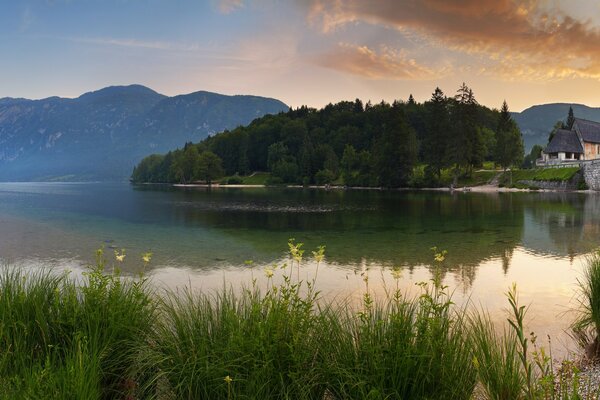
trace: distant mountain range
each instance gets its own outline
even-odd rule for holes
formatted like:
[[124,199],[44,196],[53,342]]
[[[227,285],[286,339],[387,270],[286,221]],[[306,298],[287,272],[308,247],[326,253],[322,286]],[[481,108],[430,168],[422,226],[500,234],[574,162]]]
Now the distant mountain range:
[[573,107],[574,117],[600,122],[600,108],[594,108],[579,104],[557,103],[550,103],[552,104],[537,105],[530,107],[519,113],[512,113],[515,120],[519,126],[523,135],[526,149],[528,150],[535,144],[546,145],[548,141],[548,137],[555,123],[560,120],[566,121],[568,113],[569,107]]
[[[288,110],[288,106],[276,99],[253,96],[229,96],[203,91],[171,97],[165,96],[141,85],[107,87],[97,91],[86,93],[75,99],[52,97],[40,100],[0,98],[0,181],[51,180],[80,180],[122,181],[129,178],[133,167],[144,157],[153,153],[162,153],[182,147],[187,142],[198,142],[209,135],[250,123],[255,118]],[[600,109],[578,104],[555,103],[533,106],[513,116],[522,131],[527,151],[535,144],[546,145],[549,133],[557,120],[566,120],[568,109],[572,106],[576,117],[600,121]]]
[[115,86],[84,94],[74,99],[54,97],[38,100],[11,98],[0,98],[0,180],[6,181],[31,180],[126,180],[131,175],[132,169],[143,157],[153,153],[161,153],[181,147],[188,141],[197,142],[212,134],[244,125],[261,116],[288,110],[288,106],[276,99],[253,96],[229,96],[203,91],[171,97],[167,97],[141,85]]

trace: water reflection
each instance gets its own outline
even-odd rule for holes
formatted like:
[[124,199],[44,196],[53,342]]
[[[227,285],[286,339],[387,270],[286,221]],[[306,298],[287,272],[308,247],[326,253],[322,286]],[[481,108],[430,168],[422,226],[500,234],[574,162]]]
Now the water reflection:
[[14,259],[34,256],[90,259],[93,250],[102,244],[127,249],[132,255],[151,249],[160,265],[208,270],[241,266],[245,260],[252,259],[258,263],[268,263],[281,257],[289,237],[305,242],[308,249],[326,244],[328,264],[340,269],[355,270],[363,265],[382,267],[402,266],[410,273],[414,268],[429,265],[432,258],[431,246],[448,250],[448,272],[460,277],[468,287],[477,280],[478,267],[489,260],[498,260],[505,276],[513,266],[512,257],[517,246],[538,257],[574,260],[579,255],[588,253],[600,243],[600,196],[592,194],[556,193],[474,193],[404,192],[280,189],[177,189],[153,186],[132,187],[121,184],[0,184],[0,257]]

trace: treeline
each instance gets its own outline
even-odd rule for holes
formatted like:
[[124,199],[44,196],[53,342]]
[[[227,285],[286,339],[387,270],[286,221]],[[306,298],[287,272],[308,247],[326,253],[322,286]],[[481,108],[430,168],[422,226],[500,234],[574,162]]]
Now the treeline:
[[[407,101],[382,102],[377,104],[344,101],[336,104],[330,104],[319,110],[305,106],[275,115],[270,115],[257,119],[247,126],[224,132],[208,138],[197,144],[187,143],[184,148],[162,155],[152,155],[146,158],[133,170],[132,182],[155,182],[186,183],[200,180],[210,182],[224,175],[246,175],[253,171],[271,172],[270,183],[324,184],[336,182],[351,186],[376,186],[391,187],[433,185],[439,184],[443,170],[450,169],[455,181],[462,175],[470,176],[475,168],[481,167],[484,161],[493,161],[505,168],[521,162],[523,158],[523,146],[520,131],[512,119],[505,102],[500,111],[478,105],[472,90],[463,83],[454,96],[448,97],[437,87],[430,100],[418,104],[411,95]],[[424,176],[418,178],[412,175],[416,164],[426,164]]]

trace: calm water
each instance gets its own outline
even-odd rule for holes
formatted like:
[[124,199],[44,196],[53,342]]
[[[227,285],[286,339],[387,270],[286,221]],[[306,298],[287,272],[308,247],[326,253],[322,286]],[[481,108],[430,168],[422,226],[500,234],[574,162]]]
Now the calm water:
[[[567,311],[574,306],[574,290],[586,255],[600,244],[600,194],[546,193],[476,193],[337,191],[290,189],[200,189],[188,190],[152,187],[132,187],[126,184],[17,184],[1,183],[0,188],[0,258],[7,263],[35,268],[42,266],[79,271],[92,261],[94,250],[104,245],[109,255],[113,248],[126,249],[125,271],[132,273],[140,270],[140,254],[150,250],[154,253],[150,273],[156,283],[172,287],[191,284],[203,290],[219,288],[225,281],[237,284],[250,281],[251,275],[262,277],[261,268],[283,262],[289,237],[304,243],[308,253],[321,243],[327,246],[325,265],[319,270],[319,287],[327,297],[359,297],[365,286],[359,274],[369,273],[371,287],[382,294],[385,283],[392,285],[389,269],[397,265],[403,269],[401,288],[410,293],[416,293],[415,283],[429,279],[433,245],[449,251],[445,280],[455,292],[455,300],[460,303],[469,298],[475,305],[487,308],[499,322],[503,320],[506,303],[503,294],[512,282],[517,282],[523,303],[532,305],[529,312],[530,328],[540,336],[552,335],[555,347],[563,348],[569,343],[563,331],[572,317]],[[301,272],[303,277],[313,276],[315,265],[308,262]],[[254,260],[254,272],[244,265],[244,260]]]

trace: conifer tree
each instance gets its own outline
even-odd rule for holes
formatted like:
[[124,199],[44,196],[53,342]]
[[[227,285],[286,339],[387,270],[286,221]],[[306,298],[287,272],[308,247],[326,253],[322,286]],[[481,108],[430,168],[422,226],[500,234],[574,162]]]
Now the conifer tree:
[[426,135],[423,145],[423,151],[424,161],[427,163],[430,170],[434,172],[439,180],[441,176],[441,171],[447,164],[447,150],[449,143],[450,130],[448,106],[448,101],[442,90],[437,86],[429,102],[426,103],[427,113],[427,124]]
[[566,124],[566,129],[571,130],[575,121],[574,113],[572,108],[570,105],[569,109],[568,116]]
[[500,113],[496,135],[495,161],[503,168],[504,172],[510,167],[521,163],[524,156],[523,142],[520,130],[512,118],[509,111],[506,101],[504,100]]

